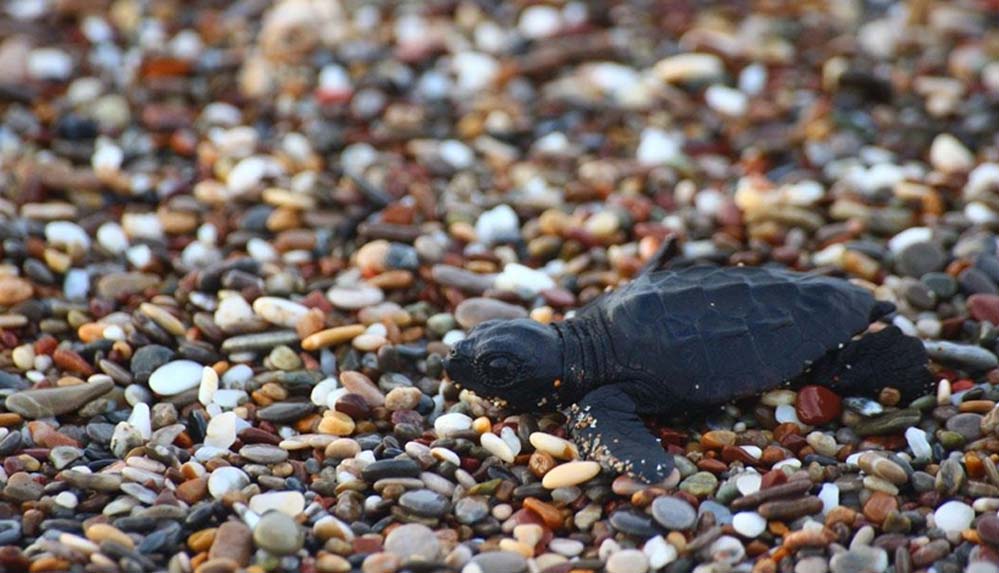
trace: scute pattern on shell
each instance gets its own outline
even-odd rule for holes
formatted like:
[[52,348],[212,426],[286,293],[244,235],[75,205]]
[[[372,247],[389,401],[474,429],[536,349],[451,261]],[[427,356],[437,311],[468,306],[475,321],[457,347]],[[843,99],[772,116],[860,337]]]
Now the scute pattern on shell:
[[618,363],[641,379],[659,381],[667,395],[698,404],[720,403],[771,388],[802,373],[811,364],[869,326],[877,302],[869,292],[842,279],[769,268],[699,266],[685,269],[647,273],[590,306],[581,316],[599,316],[608,325],[613,352]]

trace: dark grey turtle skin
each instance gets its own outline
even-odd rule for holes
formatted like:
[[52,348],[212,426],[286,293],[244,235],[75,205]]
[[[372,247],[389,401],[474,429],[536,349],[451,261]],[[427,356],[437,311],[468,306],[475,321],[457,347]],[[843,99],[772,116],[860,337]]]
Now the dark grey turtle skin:
[[601,296],[569,319],[547,326],[528,319],[486,321],[473,329],[466,338],[455,345],[444,366],[451,379],[483,397],[503,400],[516,409],[531,410],[569,407],[570,432],[585,455],[617,471],[628,472],[650,482],[661,481],[673,471],[673,461],[639,416],[677,414],[750,396],[802,378],[846,392],[871,393],[890,385],[911,398],[933,386],[923,345],[892,326],[853,340],[876,320],[895,310],[892,304],[877,301],[866,289],[841,279],[774,268],[698,266],[681,270],[647,271],[623,287]]

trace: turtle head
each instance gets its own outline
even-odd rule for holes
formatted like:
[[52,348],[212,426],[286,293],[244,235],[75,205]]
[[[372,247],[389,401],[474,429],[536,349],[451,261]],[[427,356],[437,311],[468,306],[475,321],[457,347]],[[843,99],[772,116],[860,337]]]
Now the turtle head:
[[445,370],[454,382],[473,391],[479,396],[496,401],[505,401],[515,408],[525,410],[555,407],[562,372],[562,345],[560,337],[554,328],[529,319],[490,320],[477,325],[467,337],[456,344],[445,361]]

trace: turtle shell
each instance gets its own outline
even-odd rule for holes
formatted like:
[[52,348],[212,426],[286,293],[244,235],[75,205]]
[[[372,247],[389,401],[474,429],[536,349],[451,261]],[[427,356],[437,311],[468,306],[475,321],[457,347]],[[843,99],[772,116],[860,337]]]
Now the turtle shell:
[[720,403],[772,388],[802,373],[815,361],[869,327],[871,320],[892,306],[878,303],[868,291],[841,279],[764,267],[700,267],[647,273],[596,301],[580,317],[601,317],[609,333],[611,351],[624,379],[637,378],[667,390],[664,395],[699,404]]

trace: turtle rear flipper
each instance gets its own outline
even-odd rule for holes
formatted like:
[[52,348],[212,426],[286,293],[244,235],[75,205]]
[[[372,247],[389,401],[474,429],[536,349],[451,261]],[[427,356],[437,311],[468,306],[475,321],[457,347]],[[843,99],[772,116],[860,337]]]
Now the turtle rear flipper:
[[810,377],[814,383],[827,386],[841,394],[850,395],[875,395],[886,387],[897,388],[902,394],[903,400],[908,401],[933,391],[935,379],[927,367],[928,357],[922,342],[916,338],[905,335],[894,325],[876,332],[864,335],[860,339],[849,342],[841,349],[833,351],[815,364],[811,371]]
[[651,434],[638,415],[638,409],[633,398],[618,385],[602,386],[589,393],[570,409],[569,431],[585,456],[615,471],[630,473],[650,483],[658,483],[670,476],[674,469],[673,457],[665,452],[659,440]]

